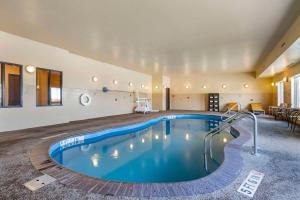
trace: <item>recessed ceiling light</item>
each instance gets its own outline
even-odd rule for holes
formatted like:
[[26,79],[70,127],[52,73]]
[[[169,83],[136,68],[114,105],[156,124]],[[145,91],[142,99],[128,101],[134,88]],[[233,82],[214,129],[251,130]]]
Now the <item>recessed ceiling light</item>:
[[113,80],[113,84],[116,84],[114,85],[118,84],[118,81],[117,80]]

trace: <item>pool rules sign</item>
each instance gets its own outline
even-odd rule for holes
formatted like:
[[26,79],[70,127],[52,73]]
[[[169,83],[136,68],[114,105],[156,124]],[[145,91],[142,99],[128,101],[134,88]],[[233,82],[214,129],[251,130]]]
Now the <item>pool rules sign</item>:
[[251,170],[245,181],[243,182],[237,191],[241,193],[250,197],[253,197],[256,191],[264,176],[264,174],[256,171],[255,170]]

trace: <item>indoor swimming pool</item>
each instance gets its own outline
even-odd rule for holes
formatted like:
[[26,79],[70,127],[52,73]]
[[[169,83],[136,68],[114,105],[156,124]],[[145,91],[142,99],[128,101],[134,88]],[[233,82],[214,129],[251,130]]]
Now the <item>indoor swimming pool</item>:
[[224,146],[231,141],[235,137],[228,131],[224,131],[214,136],[211,143],[212,155],[205,159],[205,150],[204,139],[206,134],[220,123],[220,117],[211,115],[173,115],[160,117],[142,123],[109,129],[99,132],[85,134],[60,141],[51,146],[49,152],[51,158],[59,164],[71,170],[85,175],[102,179],[120,182],[145,183],[162,183],[187,181],[202,178],[214,172],[222,163],[224,159]]

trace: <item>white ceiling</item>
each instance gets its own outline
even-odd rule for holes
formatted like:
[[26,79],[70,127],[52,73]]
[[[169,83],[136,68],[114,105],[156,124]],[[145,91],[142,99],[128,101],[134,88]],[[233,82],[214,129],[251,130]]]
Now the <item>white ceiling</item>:
[[286,50],[269,66],[260,76],[263,77],[267,77],[272,76],[284,70],[288,67],[293,65],[299,62],[300,60],[300,38],[299,38]]
[[255,65],[266,47],[271,41],[279,27],[285,19],[290,9],[297,0],[171,0],[90,0],[86,1],[78,0],[51,0],[47,1],[35,0],[6,0],[0,2],[0,30],[8,32],[69,50],[74,53],[138,71],[149,73],[161,72],[166,75],[179,74],[188,74],[216,72],[245,72],[254,71]]

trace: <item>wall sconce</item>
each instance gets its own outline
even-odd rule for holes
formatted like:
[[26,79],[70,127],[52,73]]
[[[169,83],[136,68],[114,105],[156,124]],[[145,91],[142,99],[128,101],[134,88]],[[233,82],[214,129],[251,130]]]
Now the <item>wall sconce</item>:
[[275,85],[274,81],[273,83],[272,81],[271,86],[274,87]]
[[191,87],[188,85],[186,85],[185,88],[188,89]]
[[250,86],[248,84],[244,84],[244,88],[248,88]]
[[275,85],[278,86],[278,82],[276,82]]
[[204,84],[202,88],[205,89],[208,87],[205,85]]
[[35,67],[31,65],[27,65],[25,68],[28,73],[34,73],[36,69]]
[[95,76],[93,76],[92,79],[93,82],[98,82],[98,78]]
[[288,82],[288,77],[283,77],[283,81],[286,82]]
[[141,88],[144,88],[146,86],[143,84],[141,84]]
[[113,84],[117,85],[118,83],[118,81],[117,80],[113,80]]
[[155,89],[158,89],[160,87],[157,85],[156,84]]
[[224,89],[228,86],[226,84],[222,84],[222,88]]
[[133,84],[134,83],[130,82],[128,83],[131,88],[133,85]]

